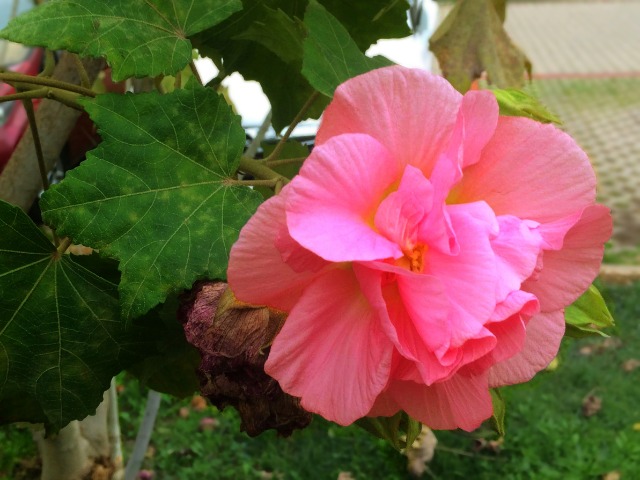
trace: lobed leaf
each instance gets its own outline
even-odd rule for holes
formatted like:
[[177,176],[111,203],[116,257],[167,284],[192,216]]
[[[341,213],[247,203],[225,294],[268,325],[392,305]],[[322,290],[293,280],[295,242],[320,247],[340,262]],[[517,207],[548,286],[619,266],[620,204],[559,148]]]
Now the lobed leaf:
[[43,195],[41,204],[45,221],[80,243],[99,249],[101,253],[119,260],[122,277],[119,287],[122,315],[127,319],[139,316],[165,300],[168,294],[189,288],[199,278],[225,278],[229,251],[240,230],[260,203],[260,194],[248,188],[230,185],[229,180],[234,178],[245,141],[245,134],[237,117],[221,96],[209,89],[197,87],[189,90],[177,90],[164,96],[154,93],[134,95],[99,95],[94,101],[85,100],[84,105],[104,139],[100,146],[88,154],[86,161]]
[[12,20],[6,28],[0,32],[0,37],[19,43],[46,47],[52,50],[66,49],[84,56],[105,57],[112,68],[112,74],[115,81],[135,76],[140,77],[173,74],[185,67],[192,59],[192,46],[188,37],[216,25],[243,7],[241,0],[84,0],[52,0],[31,11]]
[[60,255],[47,238],[19,208],[0,201],[0,336],[0,424],[22,421],[45,424],[50,431],[56,431],[72,420],[82,418],[94,412],[113,376],[118,373],[127,349],[134,345],[124,339],[124,323],[119,322],[118,311],[117,285],[97,272],[89,269],[70,255]]

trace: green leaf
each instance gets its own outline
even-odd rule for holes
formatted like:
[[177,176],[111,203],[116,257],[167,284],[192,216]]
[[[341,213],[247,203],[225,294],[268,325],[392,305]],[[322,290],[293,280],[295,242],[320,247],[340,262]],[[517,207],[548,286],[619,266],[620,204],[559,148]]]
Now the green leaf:
[[601,294],[595,286],[591,285],[587,291],[583,294],[571,305],[565,309],[566,335],[577,338],[596,335],[607,336],[601,329],[613,326],[614,322],[613,318],[609,311]]
[[501,88],[519,87],[523,85],[525,72],[530,73],[531,65],[528,59],[513,43],[503,27],[501,18],[494,5],[497,0],[459,0],[430,39],[430,48],[437,57],[444,76],[455,88],[462,92],[467,91],[474,79],[479,78],[482,72],[487,71],[489,82]]
[[401,411],[390,417],[365,417],[356,421],[355,424],[377,437],[385,440],[398,451],[402,450],[413,444],[422,429],[421,423],[411,418],[404,412]]
[[237,118],[221,96],[209,89],[197,87],[187,90],[176,90],[170,94],[102,95],[84,104],[104,140],[79,167],[71,171],[61,183],[52,187],[42,197],[43,218],[63,235],[68,235],[77,242],[99,249],[102,254],[119,260],[122,279],[119,288],[123,318],[129,319],[143,314],[166,299],[167,294],[189,288],[197,278],[225,278],[229,252],[240,230],[260,203],[260,194],[248,188],[228,184],[235,174],[245,142],[245,134]]
[[117,286],[84,266],[69,255],[60,255],[46,237],[19,208],[0,201],[0,345],[0,424],[22,421],[46,424],[48,431],[56,431],[72,420],[82,418],[94,412],[113,376],[119,372],[124,353],[123,323],[118,320]]
[[197,373],[201,360],[198,350],[186,340],[184,330],[176,315],[179,305],[176,297],[172,297],[163,304],[157,307],[143,317],[145,325],[154,326],[148,333],[154,346],[153,352],[143,358],[138,362],[126,369],[137,377],[141,384],[161,393],[165,393],[181,398],[192,395],[199,387],[199,381]]
[[490,420],[493,430],[501,436],[504,436],[506,432],[505,429],[505,423],[506,405],[504,400],[499,390],[497,389],[490,389],[493,407],[493,412],[492,416]]
[[[259,81],[272,106],[273,124],[276,130],[280,131],[289,124],[314,90],[301,73],[302,59],[301,38],[292,29],[293,25],[299,25],[307,6],[307,0],[243,0],[243,10],[236,13],[217,26],[200,33],[193,38],[194,44],[202,54],[210,57],[226,75],[238,70],[245,79]],[[322,4],[344,25],[360,49],[364,50],[379,38],[394,38],[409,35],[406,18],[407,2],[403,0],[370,0],[366,2],[346,2],[342,0],[322,0]],[[267,11],[278,12],[277,25],[288,25],[286,34],[277,28],[265,28],[265,16]],[[328,103],[327,98],[318,99],[309,113],[309,118],[318,118]]]
[[538,99],[522,91],[514,89],[491,89],[497,99],[501,115],[510,116],[521,116],[530,118],[545,123],[551,123],[562,124],[561,120],[540,103]]
[[243,7],[240,0],[82,0],[52,0],[15,19],[0,33],[1,37],[15,42],[46,47],[52,50],[66,49],[84,56],[105,57],[112,68],[114,81],[134,76],[138,77],[174,74],[186,66],[192,59],[192,46],[188,37],[216,25]]
[[302,72],[312,86],[321,93],[331,97],[336,87],[348,79],[358,75],[380,67],[392,65],[391,61],[383,57],[369,58],[362,53],[345,28],[327,10],[314,0],[310,0],[304,19],[304,22],[308,29],[308,36],[304,43],[304,56]]
[[252,40],[268,49],[274,53],[282,60],[287,63],[299,61],[302,57],[303,53],[302,45],[306,33],[302,24],[289,17],[283,10],[279,9],[276,10],[263,5],[263,13],[262,20],[257,20],[250,25],[245,31],[235,36],[234,40]]

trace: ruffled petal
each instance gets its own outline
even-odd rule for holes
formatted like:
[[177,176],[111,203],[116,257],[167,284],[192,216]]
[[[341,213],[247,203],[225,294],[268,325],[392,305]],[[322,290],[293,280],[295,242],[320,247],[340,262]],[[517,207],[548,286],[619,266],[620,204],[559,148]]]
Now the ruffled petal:
[[424,176],[421,171],[414,167],[406,166],[398,189],[387,196],[381,203],[375,215],[374,221],[376,228],[390,240],[404,248],[411,249],[417,244],[419,227],[425,217],[433,207],[433,188],[430,182]]
[[525,221],[509,215],[498,216],[499,232],[497,237],[491,240],[491,246],[496,255],[499,281],[497,295],[500,302],[512,292],[520,289],[523,282],[533,274],[537,265],[538,257],[541,252],[543,241],[535,222]]
[[479,161],[463,170],[463,178],[449,196],[449,203],[464,203],[483,200],[489,204],[498,216],[510,214],[519,218],[534,220],[541,223],[553,221],[570,215],[594,203],[596,182],[595,175],[586,155],[570,136],[551,125],[544,125],[523,117],[500,117],[494,136],[482,151]]
[[425,274],[433,275],[441,281],[451,306],[451,316],[455,322],[473,321],[483,323],[487,321],[492,313],[496,304],[495,290],[498,280],[495,255],[492,249],[490,241],[497,228],[497,223],[490,209],[480,201],[474,204],[449,206],[448,210],[460,249],[458,255],[447,255],[434,250],[427,253],[425,264]]
[[[330,265],[312,253],[299,246],[288,234],[285,221],[285,212],[284,208],[289,191],[287,186],[282,192],[262,204],[241,231],[238,240],[231,249],[228,271],[228,282],[236,297],[241,301],[257,305],[266,305],[273,308],[288,311],[296,304],[303,290],[323,267]],[[286,244],[288,256],[295,255],[295,269],[285,263],[283,256],[275,243]],[[308,269],[302,269],[301,265],[307,265]]]
[[[563,308],[572,303],[584,292],[597,276],[604,252],[604,244],[610,237],[612,230],[612,221],[609,209],[601,205],[594,205],[584,209],[578,220],[568,231],[564,237],[561,249],[557,251],[544,251],[542,259],[542,269],[535,278],[524,283],[522,288],[536,295],[540,301],[542,311],[551,311]],[[549,237],[541,225],[542,237]]]
[[404,165],[414,165],[429,176],[439,155],[445,150],[454,127],[462,97],[448,82],[441,77],[432,75],[424,71],[395,66],[375,70],[347,81],[337,88],[333,100],[325,111],[316,139],[316,145],[322,145],[332,137],[346,133],[365,133],[377,139]]
[[514,356],[522,350],[526,339],[526,325],[531,317],[539,312],[539,303],[535,296],[529,293],[518,290],[510,293],[506,299],[496,306],[495,310],[486,326],[487,330],[491,332],[497,340],[496,347],[483,357],[465,367],[465,371],[475,374],[480,374],[496,364]]
[[565,330],[564,311],[558,310],[553,312],[541,313],[533,316],[527,324],[526,329],[526,338],[522,350],[514,356],[493,366],[489,371],[489,384],[491,388],[520,383],[528,381],[538,372],[547,367],[557,354]]
[[475,376],[465,376],[458,374],[448,380],[429,386],[407,381],[397,381],[392,383],[388,389],[389,393],[398,405],[413,418],[418,420],[433,429],[453,429],[460,428],[467,431],[472,431],[479,427],[481,423],[492,415],[493,409],[491,398],[488,387],[486,374]]
[[[287,223],[291,236],[300,244],[326,260],[334,262],[380,259],[403,256],[400,247],[375,231],[373,224],[374,215],[387,190],[394,182],[398,182],[402,173],[398,164],[381,144],[367,135],[355,134],[336,137],[315,148],[305,163],[298,176],[289,184],[290,194],[286,205]],[[358,178],[353,178],[356,171]]]
[[388,382],[390,371],[393,345],[381,331],[377,314],[360,291],[358,283],[352,271],[345,269],[334,269],[316,279],[306,290],[291,312],[273,343],[265,368],[265,372],[277,380],[285,392],[300,398],[302,407],[342,425],[347,425],[364,416],[371,410],[376,398]]

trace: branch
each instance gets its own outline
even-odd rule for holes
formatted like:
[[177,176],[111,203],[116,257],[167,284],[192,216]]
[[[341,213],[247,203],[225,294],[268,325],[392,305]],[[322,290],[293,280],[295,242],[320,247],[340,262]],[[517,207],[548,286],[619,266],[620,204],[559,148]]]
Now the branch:
[[283,136],[272,152],[265,160],[267,162],[272,161],[277,159],[285,144],[289,138],[291,134],[295,128],[304,118],[304,117],[315,101],[319,96],[319,92],[315,91],[307,100],[292,122]]
[[287,184],[290,180],[263,164],[253,159],[245,157],[241,157],[240,161],[239,170],[245,173],[250,174],[256,178],[262,180],[278,180],[285,184]]
[[53,78],[41,77],[36,77],[19,73],[9,72],[0,72],[0,81],[14,85],[15,84],[27,84],[47,86],[81,94],[82,95],[91,97],[95,97],[96,93],[91,90],[75,84]]
[[[24,210],[28,210],[41,189],[41,184],[36,165],[32,158],[34,149],[33,139],[30,134],[24,134],[0,177],[0,199],[18,206]],[[41,102],[36,112],[36,116],[42,147],[45,164],[49,171],[58,160],[63,147],[80,114],[79,111],[70,109],[58,102],[46,99]],[[55,69],[54,77],[48,80],[68,85],[74,83],[79,83],[80,79],[72,59],[69,54],[64,54]],[[103,67],[104,63],[101,59],[83,60],[90,77],[94,79]],[[30,88],[23,84],[26,90]],[[27,78],[34,79],[39,80],[35,77]]]

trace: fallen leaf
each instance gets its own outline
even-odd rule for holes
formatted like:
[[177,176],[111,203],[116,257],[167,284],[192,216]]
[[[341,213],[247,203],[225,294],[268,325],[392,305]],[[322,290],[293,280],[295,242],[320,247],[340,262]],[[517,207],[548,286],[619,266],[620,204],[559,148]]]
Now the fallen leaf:
[[579,352],[581,355],[588,356],[593,354],[595,349],[593,345],[584,345],[586,346],[582,346],[579,350]]
[[602,399],[591,393],[584,397],[582,404],[582,412],[585,417],[590,417],[594,415],[599,412],[602,407]]
[[640,360],[638,360],[633,358],[631,359],[625,360],[622,365],[623,370],[626,372],[630,372],[640,367]]
[[205,398],[199,395],[196,395],[192,398],[191,403],[191,407],[196,411],[200,412],[206,409],[207,403]]
[[470,88],[472,81],[478,78],[486,71],[489,82],[501,88],[521,87],[524,83],[525,72],[530,73],[531,65],[528,59],[511,40],[504,28],[500,13],[504,13],[499,5],[495,4],[495,0],[459,0],[430,39],[430,48],[437,58],[444,76],[459,92],[465,92]]
[[352,472],[340,472],[337,480],[354,480],[354,478],[351,473]]
[[437,443],[437,438],[431,429],[423,425],[420,433],[411,446],[406,450],[405,454],[408,459],[408,472],[414,477],[419,478],[426,472],[426,464],[432,460]]

